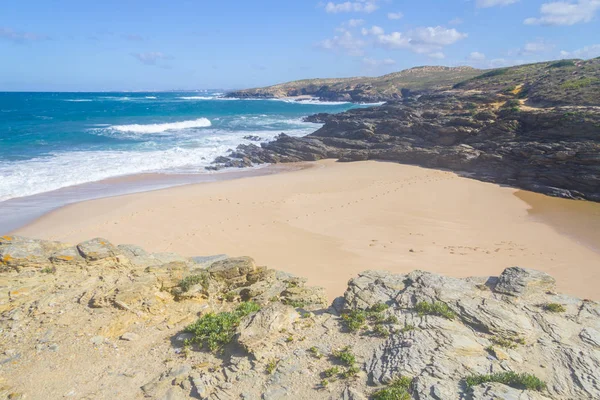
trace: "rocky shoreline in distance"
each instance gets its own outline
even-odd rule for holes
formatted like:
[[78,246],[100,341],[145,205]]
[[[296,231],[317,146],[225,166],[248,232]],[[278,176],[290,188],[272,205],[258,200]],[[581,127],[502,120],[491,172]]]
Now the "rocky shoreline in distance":
[[600,303],[555,293],[555,280],[545,273],[518,267],[507,268],[499,277],[450,278],[418,270],[404,275],[367,270],[349,282],[346,292],[330,304],[319,288],[306,286],[304,279],[256,265],[251,258],[219,256],[189,258],[170,253],[151,253],[132,245],[115,246],[103,238],[72,245],[13,236],[0,237],[0,355],[0,398],[157,399],[375,399],[594,399],[600,397]]
[[274,141],[259,145],[241,145],[226,157],[219,157],[210,168],[243,167],[263,163],[310,161],[333,157],[341,161],[382,160],[450,170],[482,180],[566,198],[600,201],[600,59],[584,61],[563,61],[534,64],[490,71],[445,88],[425,91],[398,90],[394,99],[381,106],[364,109],[355,109],[339,114],[319,114],[308,117],[306,121],[323,123],[324,127],[305,137],[297,138],[282,134]]

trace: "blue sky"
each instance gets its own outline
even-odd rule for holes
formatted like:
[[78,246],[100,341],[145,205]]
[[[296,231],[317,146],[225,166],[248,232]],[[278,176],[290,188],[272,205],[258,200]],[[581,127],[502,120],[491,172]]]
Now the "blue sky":
[[533,0],[338,0],[321,2],[310,0],[170,0],[113,0],[93,1],[71,0],[3,0],[0,9],[0,90],[154,90],[253,87],[302,78],[378,75],[419,65],[469,65],[486,68],[558,58],[587,58],[600,56],[600,0],[537,1]]

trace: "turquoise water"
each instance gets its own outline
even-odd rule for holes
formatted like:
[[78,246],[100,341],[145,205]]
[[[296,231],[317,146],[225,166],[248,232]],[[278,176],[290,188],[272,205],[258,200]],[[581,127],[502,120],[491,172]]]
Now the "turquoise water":
[[339,112],[358,106],[348,103],[321,103],[317,101],[298,102],[275,100],[247,100],[225,99],[216,91],[201,92],[119,93],[0,93],[0,203],[7,200],[49,192],[59,189],[115,177],[143,173],[193,174],[207,172],[203,169],[217,156],[224,155],[239,144],[253,142],[243,136],[258,136],[263,141],[271,140],[281,132],[296,136],[303,136],[319,128],[317,124],[302,122],[304,116],[320,112]]

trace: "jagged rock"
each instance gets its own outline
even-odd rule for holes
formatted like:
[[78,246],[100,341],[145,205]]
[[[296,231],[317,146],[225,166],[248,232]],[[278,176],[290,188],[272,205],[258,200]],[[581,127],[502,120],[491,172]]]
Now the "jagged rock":
[[236,258],[230,258],[220,261],[214,262],[207,270],[211,278],[222,283],[228,288],[234,288],[249,285],[258,281],[261,275],[267,269],[264,267],[257,267],[253,259],[249,257],[238,257]]
[[0,242],[0,267],[8,268],[18,270],[21,268],[41,268],[48,263],[48,258],[51,253],[68,247],[68,245],[56,242],[30,239],[18,236],[2,236]]
[[554,291],[555,287],[555,280],[547,274],[539,271],[517,267],[512,267],[503,271],[494,290],[499,293],[503,293],[514,296],[524,296],[534,294],[539,294],[546,291]]
[[273,351],[273,336],[278,335],[281,330],[291,330],[295,321],[297,321],[300,317],[299,313],[292,307],[283,305],[279,303],[274,303],[262,309],[258,312],[247,319],[238,329],[238,336],[237,341],[256,357],[261,358]]

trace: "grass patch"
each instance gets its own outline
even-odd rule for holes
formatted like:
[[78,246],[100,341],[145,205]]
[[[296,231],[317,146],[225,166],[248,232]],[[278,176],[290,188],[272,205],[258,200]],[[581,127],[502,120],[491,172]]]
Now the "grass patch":
[[188,292],[192,286],[199,284],[205,289],[207,289],[209,285],[209,278],[207,274],[198,274],[196,275],[192,275],[185,278],[180,281],[177,286],[180,288],[182,292]]
[[513,337],[503,337],[495,336],[489,339],[493,344],[509,349],[515,349],[519,344],[523,345],[525,344],[525,340],[524,339],[517,336]]
[[472,79],[483,79],[502,75],[506,74],[509,70],[506,68],[500,68],[502,69],[497,69],[489,71],[474,78]]
[[56,267],[52,266],[53,267],[47,267],[43,268],[40,272],[42,273],[49,274],[55,274],[57,271]]
[[323,355],[317,347],[314,346],[308,349],[308,350],[315,358],[320,359],[324,356]]
[[423,301],[418,303],[415,307],[415,309],[420,316],[429,315],[439,316],[451,320],[453,320],[456,316],[454,312],[450,309],[446,303],[440,302],[434,302],[432,303]]
[[546,383],[535,376],[527,373],[518,374],[514,372],[504,372],[487,375],[473,375],[465,378],[465,382],[469,388],[484,383],[491,383],[489,382],[501,383],[514,388],[521,389],[541,391],[546,388]]
[[551,64],[546,68],[558,68],[569,67],[573,67],[575,66],[575,62],[571,60],[561,60]]
[[350,346],[347,346],[341,350],[338,350],[333,352],[333,356],[338,360],[344,364],[348,366],[352,366],[354,365],[356,361],[356,357],[355,356],[352,352]]
[[272,375],[276,370],[279,363],[279,360],[273,359],[274,360],[270,360],[267,364],[265,370],[267,374]]
[[366,323],[367,315],[365,311],[359,310],[354,310],[349,312],[342,315],[342,320],[347,329],[351,332],[355,332],[359,330],[364,327]]
[[390,331],[388,328],[381,324],[377,324],[373,329],[373,333],[377,336],[382,337],[387,337],[390,335]]
[[584,88],[600,82],[600,79],[591,77],[584,77],[579,79],[566,81],[560,85],[561,88],[569,90],[574,90]]
[[339,367],[335,366],[323,371],[322,375],[326,378],[330,378],[335,377],[341,373],[341,369]]
[[242,318],[259,310],[261,306],[252,302],[241,303],[233,312],[208,313],[199,318],[195,323],[190,325],[183,330],[192,334],[195,336],[188,341],[191,343],[195,343],[203,346],[207,346],[210,351],[216,351],[231,341]]
[[405,377],[400,377],[391,382],[386,388],[379,390],[373,394],[372,399],[375,400],[410,400],[411,398],[409,391],[412,379]]
[[360,370],[360,368],[356,366],[352,366],[348,368],[343,372],[342,372],[341,376],[343,379],[347,379],[355,377],[359,374]]
[[548,303],[543,306],[544,310],[549,312],[556,313],[561,313],[566,311],[566,309],[562,304],[556,303]]

